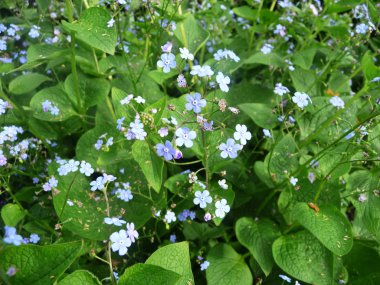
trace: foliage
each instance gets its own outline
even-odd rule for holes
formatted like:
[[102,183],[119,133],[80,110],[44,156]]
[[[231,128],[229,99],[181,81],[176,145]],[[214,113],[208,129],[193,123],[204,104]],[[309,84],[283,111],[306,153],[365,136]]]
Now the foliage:
[[0,4],[0,279],[6,284],[278,284],[379,284],[380,204],[379,164],[380,142],[379,109],[380,101],[379,30],[380,6],[373,1],[189,1],[81,0],[47,1],[4,0]]

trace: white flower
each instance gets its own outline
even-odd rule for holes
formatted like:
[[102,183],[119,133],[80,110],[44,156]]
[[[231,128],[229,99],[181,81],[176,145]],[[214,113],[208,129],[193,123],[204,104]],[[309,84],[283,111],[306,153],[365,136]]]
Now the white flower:
[[204,190],[203,192],[197,191],[195,193],[195,198],[193,199],[193,203],[196,205],[200,204],[200,208],[205,208],[207,205],[207,203],[211,203],[212,202],[212,198],[208,190]]
[[333,105],[333,106],[338,108],[339,109],[344,108],[345,103],[344,102],[342,99],[336,96],[335,96],[333,97],[328,101]]
[[288,88],[284,86],[283,87],[281,83],[276,83],[275,90],[274,88],[274,93],[280,96],[284,96],[283,95],[288,93],[290,92]]
[[261,52],[264,54],[268,54],[272,52],[270,51],[272,51],[274,47],[272,45],[268,44],[264,44],[262,48],[261,47]]
[[116,226],[121,226],[126,223],[125,221],[118,218],[119,217],[115,217],[109,218],[111,217],[107,217],[103,219],[106,224],[112,225],[112,224]]
[[311,98],[306,93],[302,92],[295,92],[294,96],[292,97],[292,101],[297,104],[297,106],[301,108],[302,109],[307,106],[308,106],[309,100],[311,104],[312,103]]
[[94,170],[91,166],[91,164],[84,161],[81,161],[80,169],[80,173],[84,174],[86,176],[90,176],[93,172],[94,174]]
[[290,183],[294,186],[296,186],[296,185],[298,181],[298,179],[292,176],[290,179]]
[[133,244],[135,241],[139,236],[138,232],[135,230],[135,226],[134,223],[127,223],[127,233],[129,238],[130,238]]
[[184,48],[180,48],[180,57],[184,59],[193,60],[194,60],[194,55],[190,53],[188,49],[185,46]]
[[246,145],[248,139],[249,141],[252,137],[251,133],[248,130],[247,132],[247,127],[244,125],[237,124],[236,127],[236,131],[234,134],[234,138],[236,141],[240,140],[240,144],[242,145]]
[[361,193],[363,194],[360,194],[358,200],[361,202],[365,202],[368,198],[366,194],[365,193]]
[[272,138],[272,136],[269,130],[267,129],[263,129],[264,137],[271,138]]
[[202,66],[198,65],[194,65],[190,74],[194,76],[196,75],[200,77],[212,76],[214,73],[211,69],[211,67],[207,65]]
[[228,76],[224,76],[223,73],[219,72],[218,73],[216,77],[216,81],[219,85],[220,89],[224,92],[228,92],[229,90],[228,84],[230,84],[230,78]]
[[134,99],[137,103],[144,104],[146,102],[145,99],[144,99],[140,96],[139,96]]
[[176,217],[175,213],[170,210],[167,210],[167,211],[164,218],[164,222],[168,223],[175,222],[177,218]]
[[129,95],[121,100],[120,99],[120,103],[123,105],[126,105],[130,103],[130,102],[133,98],[134,96],[133,94],[129,94]]
[[226,179],[221,179],[223,180],[218,180],[218,183],[219,185],[222,189],[227,190],[228,189],[228,185],[226,183]]
[[216,209],[215,213],[216,217],[223,218],[226,216],[224,215],[230,211],[230,207],[227,203],[226,199],[222,199],[221,201],[217,201],[215,204]]
[[128,247],[130,247],[132,243],[130,238],[127,237],[127,233],[125,230],[121,230],[118,232],[111,233],[110,240],[112,243],[111,247],[113,252],[118,251],[119,251],[119,255],[122,256],[126,254],[128,250]]
[[107,23],[107,27],[109,28],[113,27],[113,26],[115,22],[115,21],[112,17]]

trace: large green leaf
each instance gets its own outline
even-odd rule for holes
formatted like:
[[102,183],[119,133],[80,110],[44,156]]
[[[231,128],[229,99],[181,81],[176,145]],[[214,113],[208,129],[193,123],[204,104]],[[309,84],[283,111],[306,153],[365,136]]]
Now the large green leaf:
[[238,220],[236,224],[236,235],[240,243],[249,249],[249,250],[255,259],[259,264],[266,276],[268,276],[272,269],[274,262],[272,255],[272,244],[281,234],[276,224],[270,220],[266,219],[255,221],[250,218],[243,217]]
[[270,129],[274,128],[277,124],[278,123],[278,119],[276,115],[272,112],[272,110],[271,106],[267,104],[255,103],[246,103],[238,106],[241,110],[247,114],[259,127]]
[[10,82],[9,87],[9,91],[14,94],[18,95],[27,93],[33,90],[39,86],[44,82],[50,80],[50,78],[44,75],[36,73],[30,73],[23,75],[19,76]]
[[[67,119],[76,114],[73,108],[70,100],[68,96],[61,88],[57,87],[50,87],[42,90],[35,94],[31,100],[30,105],[33,111],[33,116],[38,119],[46,121],[63,121]],[[56,106],[59,110],[59,115],[52,115],[49,111],[45,112],[43,111],[42,104],[46,100],[48,100]]]
[[5,225],[13,227],[15,227],[18,223],[20,221],[24,218],[26,214],[25,212],[19,205],[10,203],[4,206],[1,210],[1,216],[3,220]]
[[[119,227],[104,224],[104,218],[107,217],[107,207],[104,195],[101,191],[90,192],[90,182],[82,173],[70,173],[65,176],[59,176],[53,169],[50,174],[54,174],[58,181],[58,191],[53,191],[53,200],[55,210],[60,220],[64,222],[64,227],[74,233],[86,238],[93,240],[106,240]],[[141,227],[151,216],[151,207],[153,207],[153,200],[147,198],[142,195],[134,195],[133,200],[129,202],[123,201],[108,192],[111,217],[120,216],[125,220],[129,222],[133,222],[137,228]],[[138,172],[133,172],[133,166],[127,167],[125,171],[128,175],[132,192],[142,192],[149,195],[145,185],[139,179]],[[67,202],[69,200],[74,203],[71,207]],[[125,210],[125,218],[123,213]]]
[[174,32],[174,34],[178,40],[182,43],[182,45],[188,48],[190,52],[195,55],[202,45],[206,42],[209,37],[209,32],[205,30],[198,24],[193,15],[189,14],[183,22],[177,22],[177,28]]
[[288,173],[294,172],[298,165],[298,161],[297,156],[298,156],[296,143],[291,133],[289,133],[276,143],[271,153],[266,156],[266,161],[268,161],[268,169],[271,175],[273,174],[274,180],[278,183],[283,181],[287,176],[285,175],[286,171]]
[[10,284],[19,285],[49,285],[54,283],[59,277],[75,260],[77,258],[82,247],[82,242],[79,241],[74,242],[42,246],[30,245],[23,245],[16,247],[9,247],[0,252],[0,271],[4,273],[12,266],[15,267],[17,273],[12,277],[9,278]]
[[75,271],[58,282],[58,285],[71,285],[75,284],[86,285],[101,285],[101,284],[97,277],[92,274],[91,272],[84,270],[77,270]]
[[293,208],[294,215],[299,223],[307,229],[325,246],[331,251],[337,255],[341,256],[346,254],[351,250],[353,243],[353,238],[351,226],[346,218],[338,209],[331,205],[321,205],[318,212],[309,207],[307,203],[297,203]]
[[182,276],[178,284],[186,284],[186,282],[193,284],[194,280],[192,272],[189,251],[189,246],[188,242],[181,242],[165,246],[157,250],[146,260],[145,264],[149,264],[159,266],[167,270],[172,271]]
[[218,244],[210,250],[207,256],[207,259],[210,263],[210,265],[206,271],[207,284],[212,285],[228,285],[232,284],[247,285],[253,285],[253,280],[251,272],[249,268],[245,262],[243,257],[236,252],[232,247],[226,244]]
[[329,285],[334,284],[333,273],[333,254],[326,248],[310,233],[306,231],[302,231],[295,234],[281,237],[274,242],[272,248],[274,260],[278,266],[288,274],[299,280],[309,283],[321,285]]
[[163,159],[159,158],[156,153],[155,153],[150,149],[149,144],[145,141],[136,141],[132,147],[132,154],[134,159],[140,166],[149,184],[157,193],[160,192],[163,177],[164,163]]
[[319,86],[318,79],[313,70],[308,70],[300,68],[298,68],[291,72],[290,71],[290,75],[292,79],[295,89],[300,92],[306,92],[308,95],[313,96],[317,96],[318,94],[318,88]]
[[313,62],[314,57],[317,51],[317,49],[315,48],[310,48],[300,51],[298,51],[295,53],[294,54],[292,62],[296,65],[297,65],[306,70],[308,70],[311,66]]
[[261,52],[257,52],[246,59],[244,60],[244,64],[260,64],[273,66],[278,67],[283,67],[284,63],[281,57],[277,54],[273,52],[269,53],[270,54],[265,54]]
[[[101,102],[108,94],[110,90],[110,85],[108,81],[104,79],[100,78],[90,78],[83,75],[78,76],[79,86],[79,90],[81,101],[85,108],[90,108],[88,107],[94,106]],[[73,103],[77,103],[75,86],[72,73],[65,79],[65,90],[68,95]]]
[[115,25],[109,28],[107,26],[108,21],[111,20],[111,16],[108,11],[103,8],[97,7],[93,7],[86,10],[82,13],[80,18],[78,22],[70,23],[63,21],[63,26],[69,30],[76,32],[76,37],[92,47],[98,49],[102,51],[110,54],[114,54],[117,40],[117,34]]
[[131,284],[136,285],[158,285],[156,284],[165,285],[174,285],[187,284],[181,282],[181,275],[173,271],[165,269],[159,266],[148,264],[136,264],[128,268],[120,278],[118,282],[119,285],[127,285]]

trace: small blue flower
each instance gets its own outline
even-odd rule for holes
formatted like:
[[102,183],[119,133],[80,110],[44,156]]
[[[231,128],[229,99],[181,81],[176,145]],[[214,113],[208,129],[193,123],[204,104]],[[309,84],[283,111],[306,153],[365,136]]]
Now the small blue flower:
[[201,94],[196,92],[192,96],[191,94],[187,94],[186,99],[188,103],[186,103],[185,108],[189,111],[193,110],[196,113],[200,113],[202,108],[206,106],[206,100],[201,98]]
[[230,157],[231,158],[236,158],[237,156],[237,151],[242,149],[240,144],[235,144],[235,140],[230,138],[231,139],[228,139],[226,143],[222,143],[219,147],[219,150],[221,150],[221,157],[224,158]]
[[40,238],[38,234],[33,233],[33,234],[30,235],[29,241],[34,244],[37,244],[39,242]]
[[209,267],[210,263],[209,261],[204,261],[201,265],[200,263],[201,271],[207,270],[206,269]]
[[196,138],[196,132],[189,129],[190,128],[185,127],[184,128],[180,128],[176,130],[175,135],[177,136],[176,141],[175,140],[177,146],[181,146],[185,145],[185,147],[190,148],[193,146],[193,142],[192,140]]
[[170,235],[170,236],[169,240],[170,238],[170,242],[175,243],[176,242],[176,238],[177,238],[175,234],[174,234]]
[[8,244],[12,244],[17,246],[24,242],[22,236],[17,234],[16,229],[17,228],[6,226],[4,227],[5,231],[5,235],[3,241]]
[[105,184],[104,178],[105,177],[101,176],[96,179],[96,180],[91,182],[90,184],[91,188],[91,191],[102,190],[104,187],[104,182]]
[[160,59],[157,63],[157,66],[163,68],[163,72],[165,73],[169,73],[171,68],[175,68],[176,66],[175,56],[173,54],[169,53],[165,53],[161,55],[161,61]]
[[169,160],[174,159],[172,158],[176,156],[176,150],[173,148],[171,143],[167,140],[165,143],[165,145],[163,144],[157,144],[156,147],[157,153],[160,157],[164,157],[165,160]]

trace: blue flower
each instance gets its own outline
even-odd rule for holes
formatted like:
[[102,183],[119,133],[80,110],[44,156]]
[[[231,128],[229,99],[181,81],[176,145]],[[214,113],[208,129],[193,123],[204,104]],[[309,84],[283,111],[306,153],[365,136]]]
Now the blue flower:
[[237,156],[237,151],[241,149],[241,145],[239,144],[235,144],[235,140],[230,138],[231,139],[228,139],[226,143],[223,143],[219,146],[219,150],[221,150],[221,157],[224,158],[230,157],[231,158],[236,158]]
[[177,129],[175,133],[177,137],[176,140],[176,144],[177,146],[181,146],[185,145],[185,147],[190,148],[193,146],[193,142],[192,140],[196,138],[196,132],[194,131],[190,131],[190,129],[186,127],[182,128]]
[[40,238],[38,234],[33,233],[33,234],[30,235],[29,241],[34,244],[37,244],[39,242]]
[[163,144],[157,144],[156,147],[157,153],[160,157],[164,157],[165,160],[169,160],[174,159],[172,158],[176,156],[176,150],[173,148],[171,143],[167,140],[165,143],[165,145]]
[[202,108],[206,106],[206,100],[201,98],[201,94],[196,92],[192,96],[191,94],[187,94],[186,99],[188,103],[186,103],[185,108],[190,111],[192,110],[196,113],[200,113]]
[[113,252],[118,251],[120,256],[122,256],[126,254],[128,250],[128,247],[130,247],[132,243],[130,238],[127,236],[127,232],[125,230],[121,230],[118,232],[111,233],[110,240],[112,243],[111,247]]
[[175,68],[176,66],[175,56],[173,54],[169,53],[169,54],[166,53],[161,55],[161,60],[158,61],[157,64],[158,67],[162,67],[164,73],[169,73],[171,68]]
[[96,179],[96,180],[91,182],[90,184],[91,188],[91,191],[102,190],[104,187],[104,182],[105,184],[104,178],[105,177],[101,176]]
[[4,227],[5,231],[5,235],[3,241],[8,244],[12,244],[17,246],[21,244],[23,241],[23,240],[22,236],[17,234],[16,229],[17,228],[6,226]]

